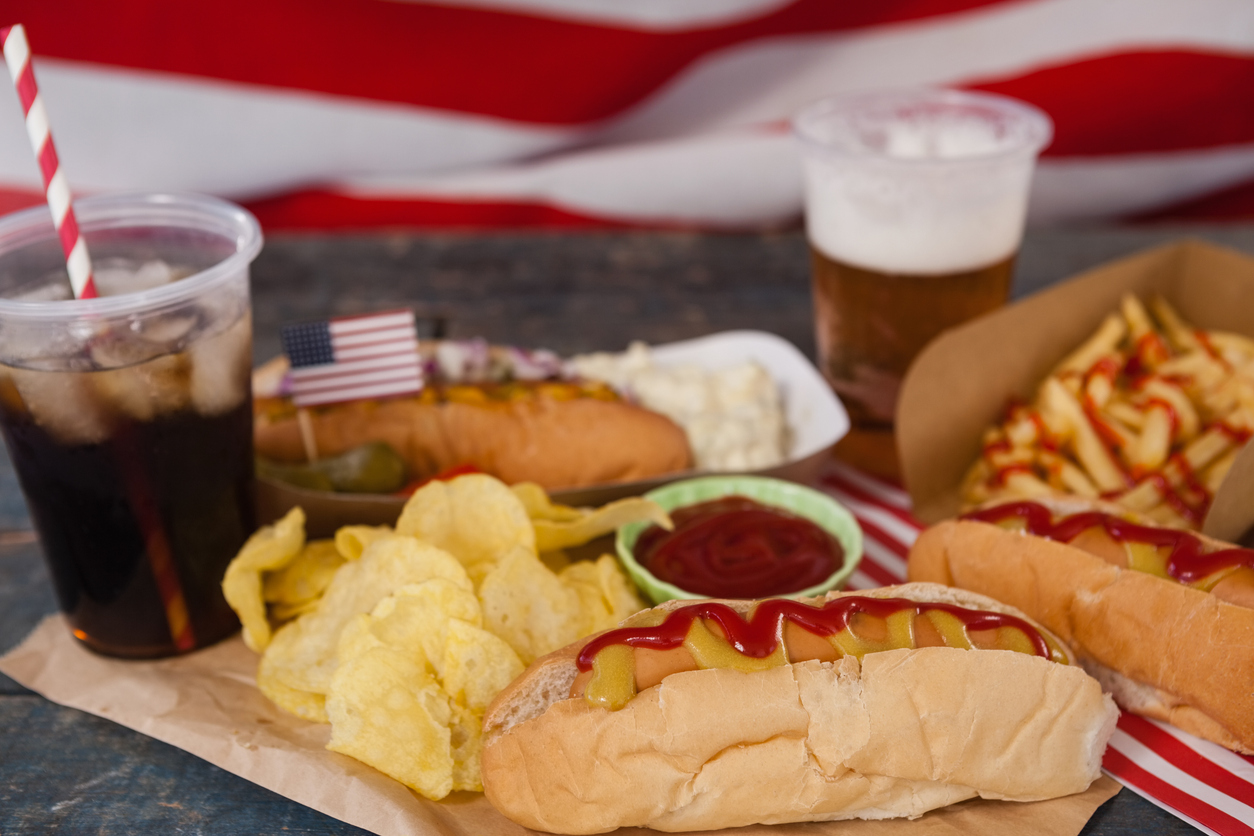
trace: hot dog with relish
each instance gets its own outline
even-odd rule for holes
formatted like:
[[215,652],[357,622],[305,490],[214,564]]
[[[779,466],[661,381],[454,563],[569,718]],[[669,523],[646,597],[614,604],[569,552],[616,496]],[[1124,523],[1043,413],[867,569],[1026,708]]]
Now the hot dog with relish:
[[1079,500],[1040,498],[989,505],[924,531],[909,552],[909,579],[943,583],[988,595],[1019,608],[1055,632],[1076,651],[1083,666],[1128,710],[1173,724],[1193,734],[1249,755],[1254,752],[1254,552],[1189,531],[1155,526],[1116,506]]
[[1018,611],[985,597],[932,584],[910,584],[862,593],[833,593],[815,600],[673,601],[638,614],[618,628],[583,640],[538,661],[495,700],[484,720],[483,776],[485,791],[498,810],[523,826],[560,833],[598,833],[629,825],[679,832],[763,823],[913,816],[972,796],[1033,801],[1083,791],[1095,777],[1116,717],[1114,705],[1056,636]]

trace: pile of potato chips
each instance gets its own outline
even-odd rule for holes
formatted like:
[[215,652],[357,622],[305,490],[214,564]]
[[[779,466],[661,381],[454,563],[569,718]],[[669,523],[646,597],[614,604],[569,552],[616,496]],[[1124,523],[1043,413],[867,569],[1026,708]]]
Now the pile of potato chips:
[[244,642],[262,655],[257,676],[258,688],[279,707],[306,720],[331,723],[330,749],[359,759],[434,800],[456,790],[481,790],[479,763],[481,718],[490,701],[532,661],[587,634],[609,628],[645,606],[613,557],[567,563],[561,550],[582,544],[631,521],[649,520],[669,528],[671,522],[659,505],[636,497],[591,510],[555,505],[536,484],[508,486],[490,476],[475,474],[427,484],[409,499],[394,527],[345,526],[330,540],[305,541],[303,512],[298,508],[253,535],[229,566],[223,581],[224,594],[242,622]]

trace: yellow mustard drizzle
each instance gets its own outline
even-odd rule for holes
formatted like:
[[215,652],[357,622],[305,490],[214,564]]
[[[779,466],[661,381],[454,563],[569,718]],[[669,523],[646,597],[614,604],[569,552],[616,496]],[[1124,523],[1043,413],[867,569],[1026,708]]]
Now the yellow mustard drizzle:
[[636,684],[633,647],[625,645],[612,645],[602,650],[593,660],[592,674],[585,691],[585,699],[593,705],[610,710],[617,710],[625,706],[636,693]]
[[[976,649],[962,621],[951,613],[935,609],[925,609],[920,613],[909,609],[891,614],[885,619],[886,635],[884,639],[876,640],[857,635],[850,626],[826,638],[840,655],[854,656],[860,660],[869,653],[916,648],[915,619],[918,614],[926,617],[936,629],[946,647],[962,649]],[[788,658],[783,636],[784,618],[777,623],[776,649],[768,657],[752,657],[738,651],[723,637],[720,630],[711,628],[700,618],[693,620],[683,644],[700,669],[729,668],[745,672],[761,671],[787,664]],[[633,647],[623,644],[605,646],[593,659],[592,673],[584,692],[584,698],[594,706],[615,710],[624,706],[637,694]],[[1017,627],[999,627],[995,642],[998,649],[1036,656],[1032,640]],[[626,623],[633,627],[659,626],[669,613],[654,610],[640,614]],[[1041,634],[1049,649],[1051,661],[1067,664],[1067,655],[1050,636]]]

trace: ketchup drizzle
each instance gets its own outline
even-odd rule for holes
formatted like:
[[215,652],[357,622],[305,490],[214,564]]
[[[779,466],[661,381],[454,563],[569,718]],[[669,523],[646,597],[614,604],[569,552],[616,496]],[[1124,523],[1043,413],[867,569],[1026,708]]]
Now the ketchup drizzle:
[[715,622],[721,627],[731,646],[746,656],[763,659],[775,652],[778,642],[780,619],[786,619],[817,636],[828,637],[845,630],[853,616],[861,613],[882,619],[901,611],[912,610],[918,615],[930,610],[941,610],[958,618],[968,630],[984,630],[1008,627],[1019,629],[1028,637],[1037,655],[1050,659],[1050,650],[1043,636],[1027,622],[1013,615],[969,609],[942,603],[922,602],[901,598],[875,598],[860,596],[846,596],[831,600],[818,607],[798,601],[786,599],[769,599],[759,603],[748,620],[725,603],[701,602],[673,610],[661,625],[649,627],[621,628],[609,631],[586,644],[578,656],[577,665],[580,671],[591,671],[594,658],[604,648],[618,644],[657,650],[670,650],[682,645],[694,620],[700,618]]
[[1198,582],[1221,570],[1236,566],[1254,567],[1254,550],[1234,547],[1206,553],[1201,539],[1191,532],[1143,525],[1101,511],[1092,511],[1069,515],[1055,521],[1049,509],[1040,503],[1021,501],[999,505],[963,515],[962,519],[996,523],[1016,518],[1024,520],[1026,533],[1067,544],[1086,530],[1100,525],[1115,542],[1147,544],[1157,548],[1170,547],[1170,553],[1166,566],[1168,574],[1178,581],[1189,584]]

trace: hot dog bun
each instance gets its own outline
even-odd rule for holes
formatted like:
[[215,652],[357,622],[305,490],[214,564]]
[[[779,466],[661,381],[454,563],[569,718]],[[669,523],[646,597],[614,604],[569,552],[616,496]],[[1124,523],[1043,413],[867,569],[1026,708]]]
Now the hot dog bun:
[[[311,409],[312,427],[319,455],[333,456],[370,441],[386,441],[406,460],[412,478],[423,479],[458,465],[470,465],[510,483],[532,481],[550,490],[632,480],[686,470],[691,466],[691,453],[685,432],[667,417],[622,401],[583,397],[558,399],[539,392],[525,399],[478,404],[450,401],[430,403],[419,397],[345,403]],[[254,427],[257,454],[281,462],[305,462],[305,450],[298,421],[292,411],[274,418],[259,409]]]
[[[1013,800],[1039,800],[1083,791],[1099,774],[1101,757],[1118,715],[1112,701],[1082,669],[1022,653],[934,647],[846,656],[834,663],[808,661],[747,673],[726,668],[676,672],[638,694],[619,711],[610,711],[569,696],[580,650],[591,637],[541,659],[496,698],[484,718],[483,781],[487,797],[504,815],[529,828],[569,834],[600,833],[622,826],[645,826],[664,831],[704,830],[752,824],[911,816],[975,796]],[[1011,608],[977,595],[930,584],[911,584],[858,594],[949,603],[1017,615]],[[745,612],[754,602],[725,602]],[[669,602],[658,609],[676,609],[691,602]]]
[[[924,531],[910,550],[908,572],[910,580],[943,583],[978,592],[1016,606],[1054,631],[1077,652],[1082,663],[1127,710],[1171,723],[1184,730],[1246,754],[1254,752],[1254,609],[1226,602],[1214,594],[1143,572],[1116,566],[1078,547],[1008,530],[984,521],[946,521]],[[1060,514],[1072,514],[1093,506],[1082,500],[1033,499]]]

